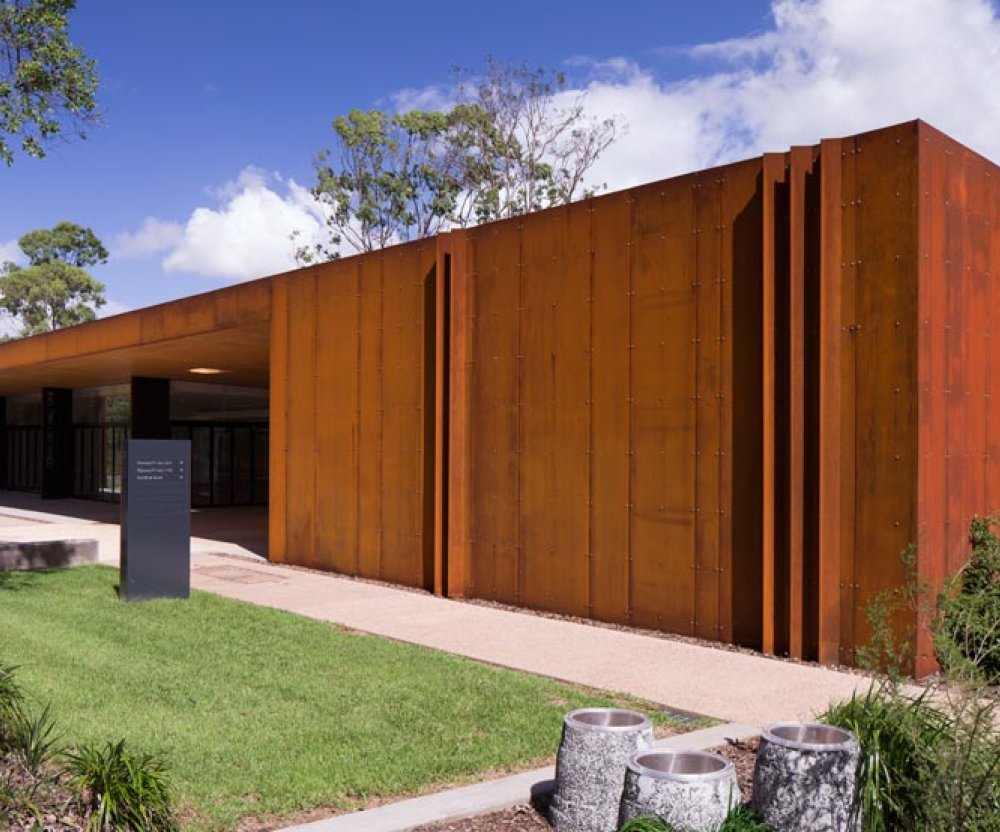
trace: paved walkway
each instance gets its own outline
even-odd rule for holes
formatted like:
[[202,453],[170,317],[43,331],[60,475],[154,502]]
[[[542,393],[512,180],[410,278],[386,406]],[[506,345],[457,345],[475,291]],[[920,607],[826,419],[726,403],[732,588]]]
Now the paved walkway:
[[[810,718],[868,683],[860,676],[718,648],[439,598],[426,593],[270,564],[266,560],[266,514],[260,509],[217,509],[192,515],[192,584],[196,588],[483,661],[592,687],[626,693],[674,708],[708,715],[732,724],[713,729],[727,736],[745,736],[773,721]],[[480,813],[527,801],[529,795],[553,775],[551,769],[540,769],[482,784],[460,788],[296,827],[295,832],[372,832],[408,829],[416,824]],[[0,492],[0,540],[97,539],[101,563],[118,565],[118,507],[70,500],[47,504],[32,496]],[[697,736],[668,742],[717,745],[720,738]]]
[[[791,663],[745,653],[445,599],[383,585],[270,564],[260,558],[265,531],[260,510],[217,509],[193,518],[192,584],[199,589],[492,663],[602,689],[623,692],[673,707],[732,721],[763,725],[773,721],[810,718],[866,683],[862,677],[806,664]],[[52,505],[30,497],[0,492],[0,536],[14,541],[86,537],[98,539],[101,563],[118,564],[117,507],[76,501],[59,501],[59,516],[42,510]]]

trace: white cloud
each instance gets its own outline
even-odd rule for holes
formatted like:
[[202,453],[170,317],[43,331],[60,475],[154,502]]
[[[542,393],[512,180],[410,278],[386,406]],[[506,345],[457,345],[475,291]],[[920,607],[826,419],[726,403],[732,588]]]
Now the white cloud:
[[[920,117],[991,158],[1000,160],[1000,18],[988,0],[773,0],[771,26],[759,34],[686,49],[699,71],[677,81],[663,82],[652,68],[621,56],[598,63],[579,57],[572,59],[575,72],[589,66],[589,82],[565,95],[585,94],[587,112],[596,117],[620,116],[629,128],[596,165],[589,180],[616,189],[800,144],[815,144],[820,138],[841,136]],[[207,192],[213,204],[195,209],[184,223],[147,218],[138,230],[117,238],[116,257],[164,252],[163,269],[241,281],[294,267],[292,232],[300,232],[299,245],[325,240],[323,210],[302,185],[273,173],[249,166],[233,181]],[[387,99],[395,109],[448,107],[454,94],[445,86],[401,90]]]
[[126,305],[112,299],[107,299],[105,304],[98,308],[96,313],[98,318],[105,318],[131,311],[132,307]]
[[[114,254],[118,257],[163,254],[162,267],[167,273],[185,273],[237,281],[261,277],[295,267],[294,252],[296,245],[306,245],[323,240],[325,223],[322,211],[307,189],[290,179],[251,166],[244,169],[234,180],[208,190],[214,206],[196,208],[184,223],[152,218],[145,219],[138,230],[117,236]],[[300,232],[296,244],[291,241],[292,232]]]
[[16,240],[12,240],[5,242],[0,242],[0,266],[7,262],[21,263],[24,259]]
[[759,35],[693,47],[689,55],[702,62],[706,73],[668,84],[659,83],[651,71],[621,59],[603,64],[587,88],[589,111],[598,116],[621,114],[630,127],[627,135],[610,148],[594,171],[593,180],[618,188],[798,144],[815,143],[821,138],[841,136],[916,118],[924,119],[986,155],[1000,160],[1000,25],[995,8],[986,0],[778,0],[772,4],[773,27]]
[[133,259],[164,252],[179,244],[183,237],[184,230],[181,224],[152,217],[146,217],[137,231],[120,233],[113,239],[111,247],[111,256],[115,259]]

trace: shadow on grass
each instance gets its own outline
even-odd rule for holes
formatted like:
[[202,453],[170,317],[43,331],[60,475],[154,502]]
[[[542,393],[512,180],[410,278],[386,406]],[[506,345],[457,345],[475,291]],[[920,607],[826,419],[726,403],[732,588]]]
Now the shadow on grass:
[[22,570],[0,571],[0,592],[13,592],[31,589],[38,585],[45,575],[68,571],[66,567],[37,570]]

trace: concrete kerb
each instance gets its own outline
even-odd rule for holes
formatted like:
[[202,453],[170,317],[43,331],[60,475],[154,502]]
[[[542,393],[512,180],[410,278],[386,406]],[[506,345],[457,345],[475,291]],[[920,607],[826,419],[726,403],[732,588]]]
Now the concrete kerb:
[[[450,789],[370,809],[285,828],[278,832],[401,832],[423,825],[460,819],[502,810],[542,797],[552,790],[555,771],[553,765],[481,783]],[[730,740],[747,740],[760,735],[760,727],[738,723],[727,723],[662,739],[655,743],[655,747],[672,750],[700,750],[720,746]]]

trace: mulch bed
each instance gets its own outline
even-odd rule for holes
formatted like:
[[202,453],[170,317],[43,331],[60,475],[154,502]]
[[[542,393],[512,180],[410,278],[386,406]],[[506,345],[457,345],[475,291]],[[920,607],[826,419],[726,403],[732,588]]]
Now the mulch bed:
[[[484,815],[418,827],[413,832],[497,832],[536,832],[552,829],[544,814],[545,806],[520,805],[509,809]],[[732,761],[736,770],[739,785],[744,801],[749,801],[752,793],[752,777],[758,743],[757,739],[745,742],[737,742],[709,750],[727,757]]]
[[37,776],[29,772],[18,762],[0,756],[0,829],[19,832],[77,832],[86,826],[86,817],[78,811],[77,801],[61,775],[53,769],[47,769]]

